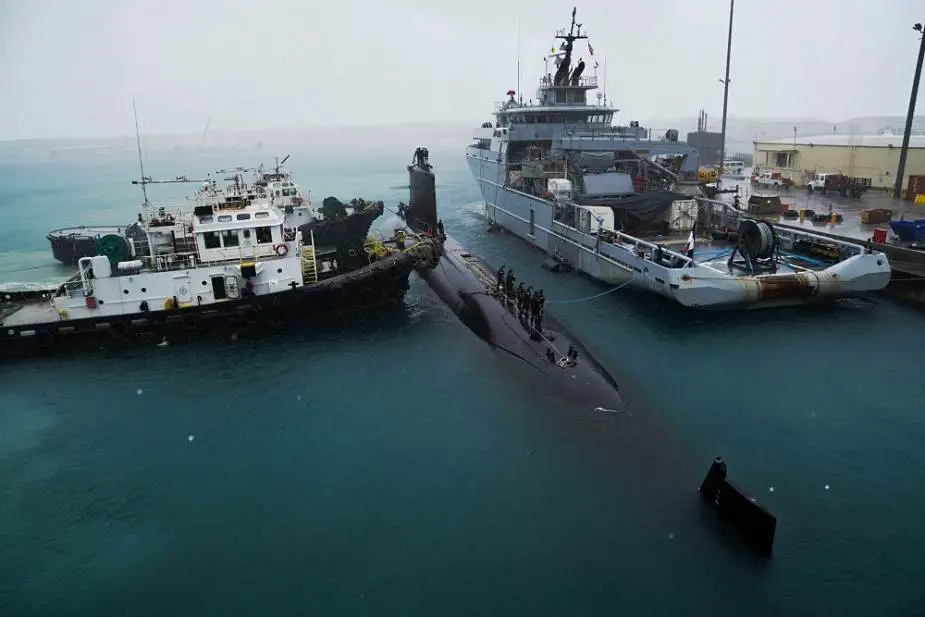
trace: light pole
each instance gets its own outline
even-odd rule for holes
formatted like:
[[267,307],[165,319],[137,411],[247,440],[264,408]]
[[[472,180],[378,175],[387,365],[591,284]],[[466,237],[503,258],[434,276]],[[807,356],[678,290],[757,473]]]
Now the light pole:
[[894,190],[894,199],[900,199],[902,194],[902,187],[906,161],[918,92],[919,83],[923,64],[923,58],[925,58],[925,36],[922,23],[916,23],[913,27],[913,29],[923,34],[921,42],[914,77],[906,124],[904,134],[900,155]]

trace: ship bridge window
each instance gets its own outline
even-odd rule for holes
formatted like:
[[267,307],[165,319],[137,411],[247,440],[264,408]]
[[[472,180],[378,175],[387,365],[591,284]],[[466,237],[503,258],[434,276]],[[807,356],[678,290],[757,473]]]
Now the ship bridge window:
[[297,194],[297,190],[294,188],[289,188],[287,189],[283,189],[282,191],[282,195],[285,196],[294,196]]
[[254,218],[260,219],[269,217],[269,212],[257,212],[254,214]]
[[272,227],[258,227],[256,230],[256,240],[258,244],[267,244],[272,243]]
[[207,216],[200,216],[199,218],[199,222],[204,224],[213,222],[213,216],[209,215],[205,215]]
[[223,230],[221,233],[222,243],[224,247],[237,247],[240,243],[238,234],[236,230]]
[[221,248],[221,245],[218,233],[213,231],[214,232],[206,232],[201,235],[203,235],[204,245],[206,249],[214,249]]
[[218,222],[229,222],[233,219],[231,215],[221,215],[219,216],[218,217]]
[[239,220],[249,220],[250,218],[250,214],[248,213],[240,213],[236,215],[236,219]]

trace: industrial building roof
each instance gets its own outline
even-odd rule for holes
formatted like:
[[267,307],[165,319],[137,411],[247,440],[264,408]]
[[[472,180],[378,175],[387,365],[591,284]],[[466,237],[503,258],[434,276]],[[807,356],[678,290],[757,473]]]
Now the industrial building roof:
[[[885,133],[884,134],[872,135],[829,134],[823,135],[792,138],[773,140],[765,140],[755,139],[754,144],[778,145],[827,146],[839,146],[846,147],[850,146],[863,147],[891,147],[900,148],[902,144],[903,134]],[[910,135],[909,148],[925,148],[925,135]]]

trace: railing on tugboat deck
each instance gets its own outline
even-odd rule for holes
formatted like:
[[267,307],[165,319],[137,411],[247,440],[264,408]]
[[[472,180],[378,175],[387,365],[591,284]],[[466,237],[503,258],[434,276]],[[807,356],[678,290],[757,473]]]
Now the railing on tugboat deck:
[[572,84],[569,78],[564,84],[556,85],[553,83],[554,79],[553,75],[546,75],[539,78],[538,82],[540,87],[547,88],[594,88],[598,87],[598,78],[596,75],[580,76],[577,84]]

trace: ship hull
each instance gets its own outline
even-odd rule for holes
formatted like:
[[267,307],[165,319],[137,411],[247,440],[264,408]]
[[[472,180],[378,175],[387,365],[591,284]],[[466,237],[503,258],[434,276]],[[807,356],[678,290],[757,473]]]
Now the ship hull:
[[0,358],[40,354],[103,344],[124,346],[134,344],[149,345],[157,343],[165,336],[169,341],[179,335],[185,340],[214,337],[240,331],[278,327],[287,323],[307,323],[325,320],[340,313],[401,306],[416,261],[410,254],[395,254],[375,262],[362,269],[335,276],[313,284],[274,293],[198,306],[78,319],[43,321],[12,326],[3,324],[4,318],[24,306],[48,305],[41,292],[5,293],[11,299],[0,305]]
[[362,245],[366,240],[373,222],[382,214],[383,210],[376,206],[371,205],[364,210],[352,213],[342,219],[330,220],[324,219],[320,222],[304,224],[299,227],[302,232],[304,238],[309,238],[311,231],[315,245],[320,247],[353,246],[357,244]]
[[[723,271],[719,264],[698,264],[688,268],[668,267],[639,256],[631,245],[600,242],[593,236],[553,220],[554,202],[504,186],[504,162],[492,159],[492,153],[469,147],[466,152],[467,163],[479,186],[487,219],[547,254],[561,257],[579,271],[606,285],[630,285],[638,289],[657,294],[691,308],[718,310],[751,309],[798,305],[879,291],[889,284],[891,271],[887,258],[881,253],[869,253],[853,256],[821,272],[758,276],[735,276]],[[650,250],[656,245],[642,241],[641,245]]]
[[79,258],[97,256],[97,242],[100,237],[111,234],[123,235],[126,227],[110,226],[82,227],[55,230],[45,235],[51,244],[53,257],[58,261],[66,265],[77,265]]

